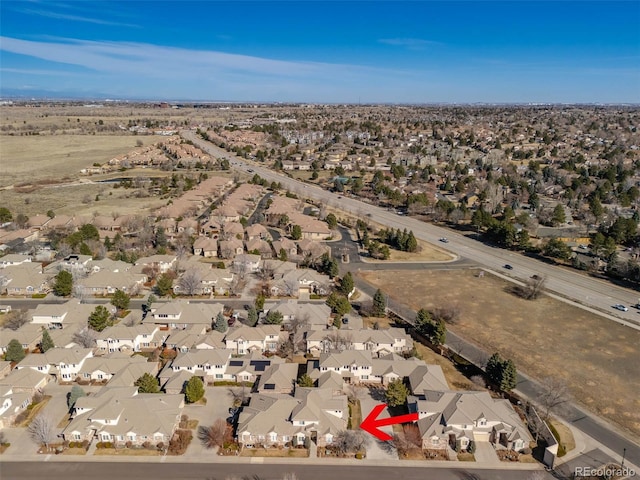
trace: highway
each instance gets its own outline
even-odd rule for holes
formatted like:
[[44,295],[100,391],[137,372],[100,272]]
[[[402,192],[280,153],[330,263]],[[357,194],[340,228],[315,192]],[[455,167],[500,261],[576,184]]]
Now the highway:
[[[319,203],[328,205],[380,224],[393,228],[412,230],[417,238],[437,245],[440,238],[446,237],[450,242],[441,245],[454,254],[473,261],[482,267],[500,272],[505,275],[523,281],[535,274],[547,277],[546,290],[602,312],[610,319],[633,328],[640,329],[640,310],[631,307],[626,313],[612,309],[613,304],[634,305],[639,302],[640,292],[617,286],[612,283],[587,276],[579,272],[553,265],[510,251],[491,247],[450,230],[415,219],[351,198],[325,190],[319,187],[296,180],[257,164],[249,164],[243,159],[201,139],[193,132],[183,132],[184,137],[192,141],[199,147],[211,155],[228,159],[233,168],[251,175],[256,173],[268,181],[280,182],[285,189]],[[514,268],[508,271],[504,267],[506,263]]]

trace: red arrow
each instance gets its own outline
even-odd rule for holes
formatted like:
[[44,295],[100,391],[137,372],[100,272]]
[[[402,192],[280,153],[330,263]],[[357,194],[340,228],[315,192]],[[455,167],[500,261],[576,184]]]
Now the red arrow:
[[392,439],[392,436],[380,430],[379,427],[416,421],[419,419],[418,412],[382,419],[377,418],[380,414],[387,406],[386,404],[379,404],[373,408],[373,409],[365,419],[360,426],[360,428],[375,436],[382,441],[387,441]]

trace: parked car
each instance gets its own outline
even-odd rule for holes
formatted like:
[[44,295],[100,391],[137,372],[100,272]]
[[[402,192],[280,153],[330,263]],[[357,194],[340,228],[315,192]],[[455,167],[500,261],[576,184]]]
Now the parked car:
[[513,266],[509,264],[505,264],[503,268],[504,268],[508,270],[512,270],[513,268]]
[[445,237],[443,237],[439,239],[440,242],[445,243],[449,243],[449,240]]
[[628,307],[627,307],[624,305],[620,304],[616,304],[612,306],[613,308],[618,310],[620,311],[624,311],[624,312],[628,311]]

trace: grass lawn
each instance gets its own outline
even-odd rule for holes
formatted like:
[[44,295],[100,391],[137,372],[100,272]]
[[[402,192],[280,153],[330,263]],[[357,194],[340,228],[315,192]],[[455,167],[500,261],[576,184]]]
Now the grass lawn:
[[351,429],[355,430],[359,429],[359,427],[362,422],[362,414],[360,402],[358,399],[355,403],[350,403],[351,411]]
[[161,456],[163,453],[156,450],[138,449],[130,449],[124,448],[120,449],[110,448],[103,448],[99,449],[96,449],[94,455],[101,456]]
[[[640,333],[591,313],[545,296],[533,301],[518,298],[509,292],[510,283],[490,275],[479,278],[474,270],[455,270],[451,271],[407,271],[359,272],[361,276],[399,302],[403,302],[413,309],[452,305],[458,306],[461,313],[458,322],[447,327],[466,339],[474,342],[489,352],[499,351],[503,357],[513,359],[517,368],[537,379],[553,377],[566,383],[574,399],[591,411],[613,422],[636,437],[640,436],[640,400],[631,378],[640,378],[640,365],[637,361]],[[407,284],[412,286],[411,295],[407,296]],[[433,358],[430,354],[424,358],[428,363]]]
[[576,447],[574,438],[572,432],[564,423],[554,419],[551,419],[550,422],[558,433],[560,437],[559,443],[560,443],[564,446],[567,453],[574,449]]
[[461,452],[457,454],[457,457],[458,461],[467,462],[475,462],[476,460],[474,455],[470,453],[466,452]]
[[245,448],[240,452],[240,456],[249,457],[276,457],[299,458],[304,458],[309,456],[309,452],[308,449],[303,449],[293,448],[289,449],[285,448],[281,449],[273,448],[268,449],[260,448]]
[[63,451],[63,455],[86,455],[87,451],[86,452],[85,448],[79,447],[80,448],[75,447],[73,448],[68,448]]
[[28,426],[31,422],[46,405],[52,397],[47,395],[38,403],[31,408],[28,412],[27,417],[16,427],[24,427]]

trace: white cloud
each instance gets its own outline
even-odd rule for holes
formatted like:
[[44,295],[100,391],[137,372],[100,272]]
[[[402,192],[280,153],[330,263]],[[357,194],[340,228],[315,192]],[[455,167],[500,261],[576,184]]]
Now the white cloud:
[[427,46],[431,46],[442,45],[441,42],[415,38],[387,38],[385,39],[379,39],[378,42],[383,44],[408,48],[413,49],[418,49],[423,48]]

